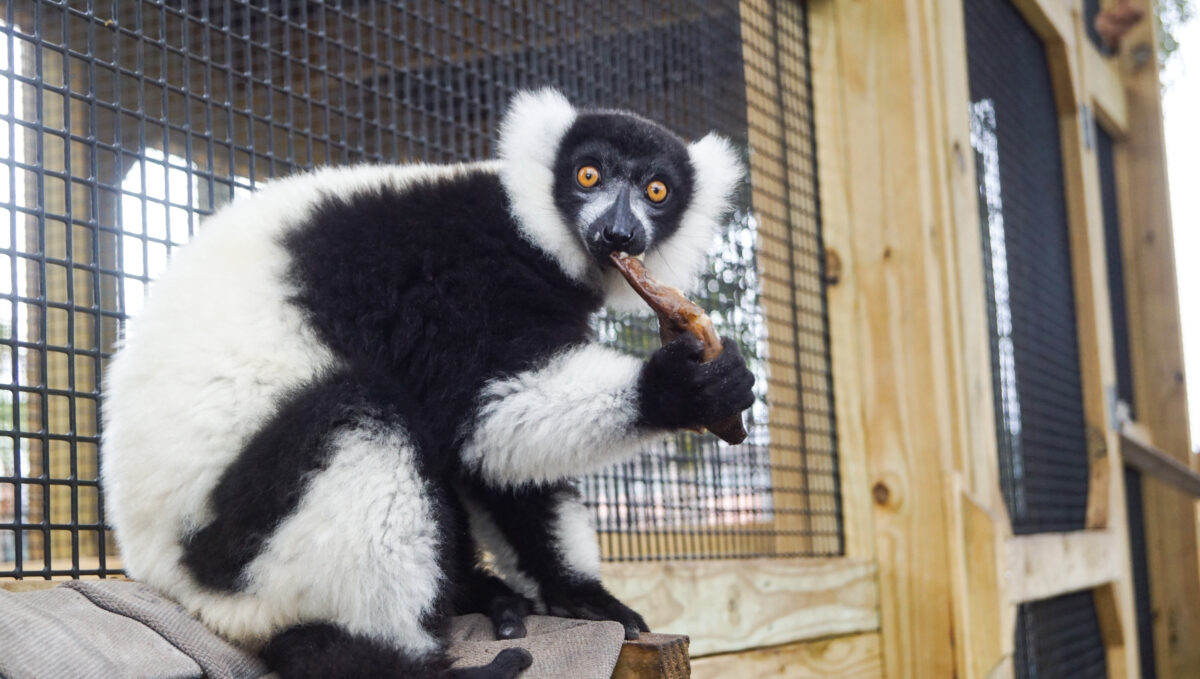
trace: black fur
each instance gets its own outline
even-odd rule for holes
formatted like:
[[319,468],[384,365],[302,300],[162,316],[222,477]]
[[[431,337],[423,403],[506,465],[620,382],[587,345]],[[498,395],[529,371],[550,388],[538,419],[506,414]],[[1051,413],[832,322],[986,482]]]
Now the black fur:
[[370,638],[352,634],[334,625],[315,623],[289,628],[272,639],[259,653],[270,669],[283,677],[299,679],[513,679],[533,661],[525,649],[513,648],[503,650],[487,665],[479,667],[450,669],[451,658],[441,653],[416,659]]
[[498,489],[475,477],[466,492],[484,508],[517,554],[519,569],[539,583],[541,596],[550,615],[621,622],[625,626],[627,639],[636,639],[640,631],[650,631],[642,617],[612,596],[599,581],[583,577],[566,564],[556,545],[555,537],[550,531],[549,517],[558,516],[557,505],[562,502],[578,502],[579,492],[568,483],[523,486],[519,488]]
[[519,235],[497,175],[480,171],[458,178],[428,181],[402,191],[382,190],[325,200],[307,224],[286,237],[285,244],[293,259],[292,279],[298,289],[295,299],[328,345],[348,361],[404,387],[417,410],[408,417],[429,435],[439,466],[455,462],[456,436],[473,410],[475,397],[487,379],[521,371],[564,347],[585,341],[590,335],[589,317],[603,302],[599,291],[568,278],[553,261]]
[[664,429],[697,428],[743,411],[751,406],[755,400],[752,390],[755,378],[747,368],[735,342],[722,337],[723,354],[708,362],[701,362],[701,341],[684,333],[652,355],[643,372],[639,384],[639,398],[642,422],[646,427]]
[[453,571],[450,578],[452,606],[454,614],[480,613],[489,616],[497,639],[525,638],[526,634],[524,619],[533,609],[533,602],[512,590],[504,581],[492,574],[483,570],[479,562],[479,549],[471,534],[467,512],[460,499],[461,484],[456,483],[454,492],[449,493],[445,507],[453,526],[451,534],[454,544],[453,552],[454,556]]
[[[662,242],[677,231],[694,190],[694,172],[685,143],[671,132],[653,122],[623,113],[581,113],[564,136],[554,168],[555,182],[553,191],[555,204],[570,224],[574,223],[591,190],[580,186],[575,179],[577,170],[584,165],[594,165],[600,170],[601,180],[593,189],[615,182],[625,185],[632,195],[642,200],[653,226],[655,241]],[[655,204],[645,197],[645,186],[654,180],[663,181],[668,187],[667,199]],[[610,248],[598,243],[589,232],[580,235],[594,257],[603,262]],[[643,232],[630,246],[621,248],[633,254],[643,252],[648,244]]]
[[[307,222],[290,233],[284,242],[292,257],[295,299],[326,343],[350,365],[348,371],[300,390],[268,421],[224,474],[213,494],[214,521],[185,540],[186,562],[201,583],[220,589],[236,589],[241,571],[258,553],[267,537],[300,500],[306,479],[326,463],[326,434],[349,402],[404,415],[409,435],[419,443],[418,458],[430,482],[447,482],[456,469],[458,436],[486,379],[528,368],[533,362],[590,336],[588,317],[602,303],[598,291],[567,278],[556,265],[519,235],[497,176],[478,171],[459,178],[432,181],[404,190],[380,190],[324,200]],[[356,393],[359,383],[369,384],[370,393]]]

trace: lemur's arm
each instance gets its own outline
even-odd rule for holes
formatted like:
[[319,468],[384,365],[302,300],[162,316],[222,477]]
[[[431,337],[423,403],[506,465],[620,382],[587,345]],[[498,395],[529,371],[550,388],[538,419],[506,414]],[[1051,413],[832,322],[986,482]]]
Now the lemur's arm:
[[595,533],[588,519],[589,513],[575,488],[566,482],[499,489],[475,477],[469,484],[472,535],[494,556],[497,569],[507,578],[519,582],[518,586],[532,584],[550,615],[621,622],[626,627],[626,638],[635,639],[640,631],[650,631],[642,617],[610,594],[601,583],[599,573],[599,553]]
[[713,361],[701,362],[701,343],[689,335],[681,335],[644,362],[598,344],[584,344],[559,353],[540,367],[489,383],[481,396],[481,407],[461,454],[465,467],[496,488],[549,483],[599,470],[634,454],[642,445],[669,430],[702,425],[742,411],[753,403],[753,379],[734,343],[726,340],[724,353]]

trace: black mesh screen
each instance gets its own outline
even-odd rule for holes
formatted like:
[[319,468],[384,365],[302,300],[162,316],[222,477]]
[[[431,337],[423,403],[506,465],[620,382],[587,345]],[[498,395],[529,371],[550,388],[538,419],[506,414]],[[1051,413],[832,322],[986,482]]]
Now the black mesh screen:
[[[602,531],[605,557],[621,559],[837,554],[842,546],[820,234],[817,215],[805,7],[798,3],[678,0],[649,4],[626,0],[502,3],[487,0],[314,2],[96,0],[91,2],[33,1],[0,4],[0,576],[83,576],[119,572],[120,564],[105,526],[97,477],[101,375],[127,317],[137,314],[145,289],[204,216],[267,178],[322,164],[463,160],[489,157],[504,103],[516,88],[555,84],[579,104],[632,108],[693,138],[716,129],[756,159],[754,179],[713,250],[703,298],[722,333],[737,338],[760,378],[746,445],[725,447],[709,436],[683,435],[583,484]],[[644,355],[658,343],[649,317],[602,317],[597,331],[612,343]]]
[[1139,657],[1142,679],[1156,679],[1156,672],[1152,614],[1147,556],[1143,496],[1144,484],[1141,471],[1127,465],[1124,469],[1131,564]]
[[1128,408],[1130,417],[1136,417],[1132,373],[1132,361],[1129,335],[1120,219],[1115,171],[1114,144],[1112,136],[1100,125],[1095,124],[1096,152],[1100,181],[1108,279],[1113,335],[1113,344],[1116,373],[1116,395]]
[[1017,679],[1104,679],[1108,676],[1106,656],[1095,607],[1093,594],[1088,590],[1021,605],[1018,609],[1014,654],[1014,672]]
[[1002,486],[1016,534],[1084,528],[1088,485],[1088,467],[1058,119],[1043,45],[1009,0],[974,0],[964,4],[971,100],[971,142],[975,148],[993,360],[993,371]]
[[1088,37],[1091,43],[1095,46],[1103,53],[1108,54],[1108,50],[1099,34],[1095,28],[1095,19],[1100,13],[1103,0],[1083,0],[1083,14],[1082,19]]

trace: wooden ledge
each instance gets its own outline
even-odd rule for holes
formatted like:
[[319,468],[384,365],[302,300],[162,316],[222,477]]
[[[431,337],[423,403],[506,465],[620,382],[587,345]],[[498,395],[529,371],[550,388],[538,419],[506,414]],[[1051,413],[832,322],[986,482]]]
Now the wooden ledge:
[[683,635],[648,633],[642,633],[638,640],[624,642],[617,664],[612,675],[613,679],[686,679],[690,677],[689,638]]
[[1049,598],[1071,592],[1094,588],[1119,579],[1121,570],[1115,533],[1107,530],[1088,530],[1062,533],[1049,533],[1015,536],[1008,539],[1006,546],[1006,574],[1009,602],[1016,604]]
[[1186,464],[1151,444],[1147,435],[1140,429],[1127,426],[1119,435],[1122,454],[1125,462],[1146,474],[1179,490],[1193,497],[1200,498],[1200,476]]

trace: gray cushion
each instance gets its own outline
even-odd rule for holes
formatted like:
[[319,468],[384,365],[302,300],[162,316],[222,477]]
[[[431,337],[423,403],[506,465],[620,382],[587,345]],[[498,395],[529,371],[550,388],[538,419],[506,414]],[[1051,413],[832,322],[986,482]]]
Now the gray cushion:
[[[0,676],[12,679],[107,677],[254,679],[270,675],[259,659],[215,635],[181,607],[143,584],[127,581],[70,581],[56,588],[15,594],[0,589]],[[531,615],[526,621],[526,639],[494,641],[490,620],[479,614],[452,619],[450,653],[457,658],[455,665],[462,667],[486,664],[503,648],[518,646],[529,650],[534,658],[532,666],[521,675],[523,679],[569,678],[574,679],[610,679],[623,643],[623,625]]]

